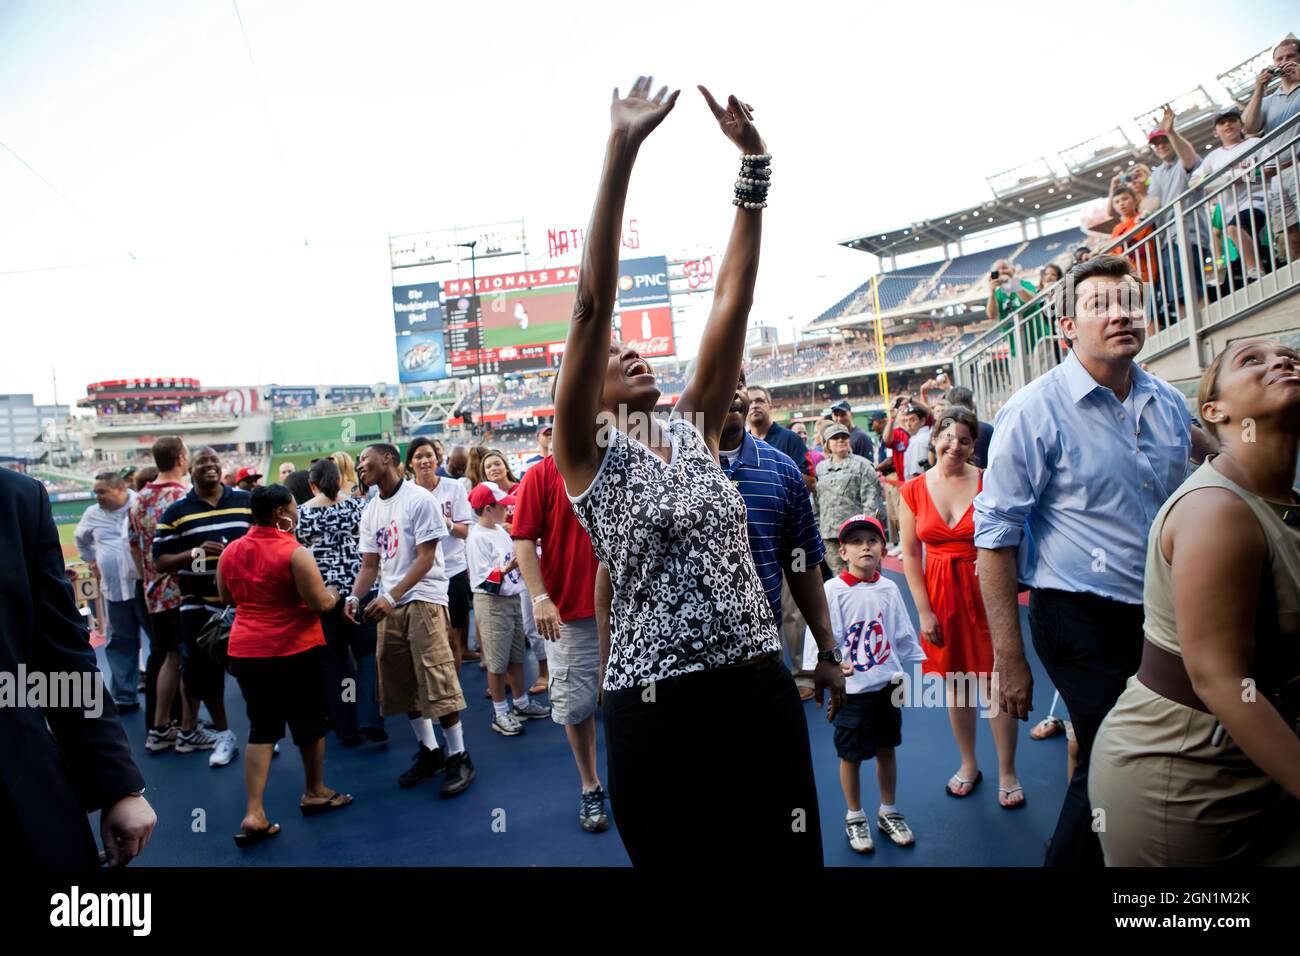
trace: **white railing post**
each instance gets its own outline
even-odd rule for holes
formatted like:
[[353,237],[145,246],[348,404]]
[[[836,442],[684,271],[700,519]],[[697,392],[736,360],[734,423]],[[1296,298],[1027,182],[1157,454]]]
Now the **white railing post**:
[[1183,203],[1181,199],[1174,204],[1174,227],[1178,251],[1178,266],[1182,278],[1183,294],[1183,313],[1182,318],[1185,323],[1188,343],[1196,369],[1200,371],[1202,363],[1199,350],[1198,331],[1198,313],[1196,305],[1197,287],[1193,281],[1199,278],[1200,272],[1194,277],[1191,271],[1185,218],[1183,212]]

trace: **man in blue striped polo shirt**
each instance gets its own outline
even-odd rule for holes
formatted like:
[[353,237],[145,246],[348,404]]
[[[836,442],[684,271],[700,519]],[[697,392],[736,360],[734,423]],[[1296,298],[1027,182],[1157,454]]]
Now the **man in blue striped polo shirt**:
[[216,734],[209,734],[197,725],[181,729],[175,750],[181,753],[196,749],[211,749],[210,766],[225,766],[238,752],[237,741],[227,722],[224,701],[224,669],[197,645],[197,637],[212,614],[222,608],[215,583],[217,563],[226,544],[244,535],[251,523],[250,493],[223,485],[221,461],[213,449],[205,446],[190,462],[191,491],[167,508],[157,528],[152,544],[154,563],[161,573],[176,573],[182,594],[181,621],[182,676],[186,695],[194,704],[195,715],[200,699],[207,706]]
[[[802,699],[810,699],[814,694],[812,674],[801,670],[804,618],[816,637],[833,641],[820,566],[823,559],[823,544],[813,515],[807,488],[799,469],[788,455],[745,431],[750,402],[743,369],[719,442],[720,466],[741,493],[746,503],[748,536],[754,561],[776,621],[780,624],[793,664],[792,669]],[[795,607],[786,607],[783,621],[782,582],[784,577]]]

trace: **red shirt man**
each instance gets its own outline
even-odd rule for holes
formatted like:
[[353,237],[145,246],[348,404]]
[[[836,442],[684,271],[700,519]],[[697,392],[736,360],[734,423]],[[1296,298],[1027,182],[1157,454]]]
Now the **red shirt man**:
[[[514,492],[518,500],[511,534],[516,543],[516,557],[534,606],[534,616],[540,633],[548,640],[549,696],[553,721],[564,726],[582,783],[579,824],[593,833],[608,828],[605,793],[597,775],[595,709],[605,661],[596,627],[594,594],[598,563],[588,536],[574,514],[564,483],[550,455],[529,468]],[[540,567],[536,545],[541,544]]]

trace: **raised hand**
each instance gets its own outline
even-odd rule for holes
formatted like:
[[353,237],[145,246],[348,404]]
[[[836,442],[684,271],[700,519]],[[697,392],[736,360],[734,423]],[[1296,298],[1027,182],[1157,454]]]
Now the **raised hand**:
[[1162,115],[1157,128],[1167,134],[1172,133],[1174,128],[1175,116],[1174,112],[1169,104],[1164,104]]
[[765,153],[766,149],[763,139],[753,124],[752,108],[749,104],[739,101],[735,95],[728,95],[726,107],[721,106],[704,86],[697,86],[723,132],[743,153],[751,155]]
[[614,89],[611,107],[611,126],[613,130],[626,132],[633,142],[640,143],[657,127],[672,109],[681,91],[674,91],[670,96],[665,85],[651,98],[652,77],[640,76],[627,96],[620,98],[618,88]]

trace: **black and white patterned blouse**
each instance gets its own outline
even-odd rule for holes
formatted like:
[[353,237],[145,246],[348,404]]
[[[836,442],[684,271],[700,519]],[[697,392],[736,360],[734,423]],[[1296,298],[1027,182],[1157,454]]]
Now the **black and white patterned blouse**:
[[303,507],[299,509],[296,533],[299,541],[312,552],[326,585],[332,585],[345,595],[350,592],[361,565],[358,541],[360,518],[366,504],[365,499],[348,496],[334,504],[320,507]]
[[597,557],[608,568],[613,586],[610,656],[603,687],[619,691],[677,675],[722,667],[767,652],[779,651],[778,633],[750,552],[744,499],[718,466],[699,432],[684,419],[674,419],[666,425],[673,440],[672,461],[667,464],[641,443],[614,428],[601,465],[589,488],[580,497],[569,496],[577,517],[590,536]]

